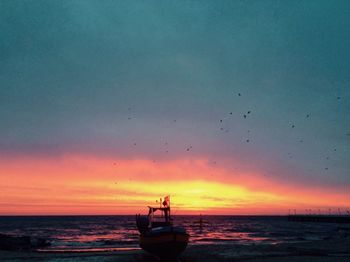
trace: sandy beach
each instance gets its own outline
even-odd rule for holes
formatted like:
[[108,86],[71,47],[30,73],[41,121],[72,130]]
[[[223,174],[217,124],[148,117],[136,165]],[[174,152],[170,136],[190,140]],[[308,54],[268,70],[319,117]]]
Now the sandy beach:
[[[178,261],[182,262],[203,261],[249,261],[278,262],[282,261],[287,262],[301,261],[330,262],[341,262],[350,261],[350,237],[336,239],[312,241],[301,243],[254,245],[236,245],[232,244],[222,245],[189,245],[185,252],[181,255]],[[91,262],[96,261],[100,262],[125,261],[135,262],[142,261],[151,262],[159,260],[141,250],[133,250],[129,251],[97,252],[67,252],[63,253],[47,252],[24,252],[0,251],[1,261],[41,261],[62,262],[85,261]]]

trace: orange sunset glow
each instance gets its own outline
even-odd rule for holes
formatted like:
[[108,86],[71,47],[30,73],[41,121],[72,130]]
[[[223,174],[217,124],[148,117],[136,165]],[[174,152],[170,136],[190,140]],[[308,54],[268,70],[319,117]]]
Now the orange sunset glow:
[[205,158],[188,158],[163,161],[158,162],[144,159],[131,159],[99,158],[83,155],[67,155],[59,157],[46,157],[42,158],[28,157],[13,159],[8,158],[0,164],[0,173],[7,176],[0,176],[0,215],[17,214],[134,214],[140,212],[140,208],[149,205],[157,205],[156,201],[161,197],[170,193],[174,214],[286,214],[289,208],[303,210],[307,208],[327,209],[332,208],[336,202],[338,208],[345,208],[350,205],[350,193],[336,192],[329,189],[287,185],[279,181],[271,181],[258,173],[250,174],[234,174],[232,170],[214,166]]

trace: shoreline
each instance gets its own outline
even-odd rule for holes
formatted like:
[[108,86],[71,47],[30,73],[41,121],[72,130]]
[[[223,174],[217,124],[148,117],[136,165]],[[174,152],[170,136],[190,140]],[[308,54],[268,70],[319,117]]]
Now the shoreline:
[[[178,262],[186,262],[207,261],[211,262],[220,261],[251,261],[278,262],[282,261],[291,262],[297,261],[332,262],[341,262],[350,261],[350,237],[325,240],[319,240],[295,243],[273,244],[251,244],[247,245],[237,244],[225,244],[189,245],[179,258]],[[47,252],[41,251],[0,251],[1,261],[27,261],[32,262],[36,261],[65,262],[75,262],[80,261],[95,262],[110,262],[114,261],[129,262],[152,262],[159,261],[139,248],[134,250],[105,251],[71,252],[57,252],[51,251]]]

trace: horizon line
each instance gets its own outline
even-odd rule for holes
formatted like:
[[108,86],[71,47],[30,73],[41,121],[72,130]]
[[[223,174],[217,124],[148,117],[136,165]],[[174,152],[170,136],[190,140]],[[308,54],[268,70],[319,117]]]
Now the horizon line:
[[[78,217],[79,216],[134,216],[138,214],[0,214],[0,217],[34,217],[32,216],[41,217],[57,217],[70,216],[70,217],[74,216]],[[258,217],[279,216],[288,216],[291,214],[176,214],[171,216],[226,216],[239,217],[239,216],[243,217],[253,216]]]

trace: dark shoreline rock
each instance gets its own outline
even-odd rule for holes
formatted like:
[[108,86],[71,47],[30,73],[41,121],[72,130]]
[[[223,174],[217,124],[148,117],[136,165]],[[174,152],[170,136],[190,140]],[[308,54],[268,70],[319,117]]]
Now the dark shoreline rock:
[[40,238],[33,238],[29,236],[11,236],[13,235],[0,234],[0,249],[3,250],[28,250],[45,247],[50,246],[50,241],[49,243],[46,239]]

